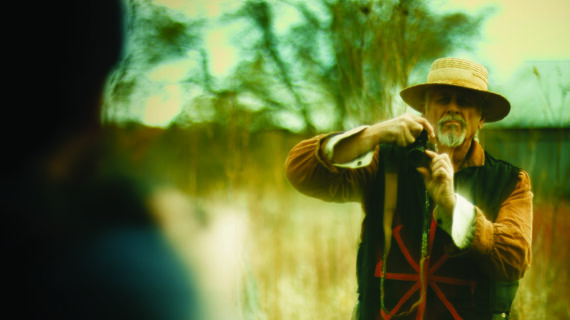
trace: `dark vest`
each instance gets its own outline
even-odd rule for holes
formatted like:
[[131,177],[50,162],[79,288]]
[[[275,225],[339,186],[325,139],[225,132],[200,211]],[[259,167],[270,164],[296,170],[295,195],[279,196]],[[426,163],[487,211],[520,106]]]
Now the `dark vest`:
[[[451,304],[462,318],[487,319],[494,313],[509,312],[515,294],[518,287],[518,282],[503,282],[495,281],[492,276],[484,274],[477,266],[475,259],[464,255],[449,257],[444,248],[452,245],[452,240],[447,233],[433,224],[431,217],[431,208],[426,208],[426,192],[422,176],[412,167],[406,155],[406,149],[392,146],[382,145],[377,173],[373,183],[363,196],[362,203],[366,214],[362,226],[361,242],[357,257],[357,270],[359,301],[359,319],[376,319],[380,311],[380,287],[379,262],[385,263],[386,274],[409,275],[418,274],[413,261],[418,264],[421,257],[422,234],[425,228],[425,216],[431,228],[430,238],[430,269],[435,270],[429,279],[443,279],[427,289],[427,311],[424,318],[429,319],[431,314],[441,314],[452,317],[448,310]],[[454,174],[456,191],[483,211],[489,220],[495,221],[501,204],[514,190],[520,169],[485,153],[485,165],[480,167],[467,167]],[[390,252],[383,262],[384,235],[383,228],[384,188],[384,168],[388,165],[395,166],[398,173],[397,209],[392,226],[393,231]],[[384,277],[384,306],[389,310],[400,304],[400,311],[405,311],[419,299],[419,290],[415,291],[409,298],[402,303],[402,297],[413,290],[414,281],[406,281],[390,279]],[[451,285],[444,279],[460,279],[461,285]],[[416,311],[402,318],[416,318]],[[441,294],[445,295],[447,303],[441,301]]]

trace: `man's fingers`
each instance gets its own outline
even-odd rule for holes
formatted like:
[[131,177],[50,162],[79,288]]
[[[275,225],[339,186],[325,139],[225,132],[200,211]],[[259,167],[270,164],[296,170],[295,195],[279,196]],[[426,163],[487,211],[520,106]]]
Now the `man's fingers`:
[[416,139],[412,132],[409,130],[404,130],[404,135],[403,135],[405,140],[403,146],[406,146],[413,143],[415,140]]
[[435,152],[430,150],[425,150],[426,155],[432,159],[434,159],[437,155],[438,157],[438,153]]
[[423,130],[427,131],[429,139],[432,140],[435,138],[435,132],[429,121],[423,117],[411,114],[406,114],[401,116],[390,121],[390,125],[394,125],[393,130],[394,138],[392,141],[396,143],[401,146],[406,146],[414,142]]
[[426,154],[429,152],[432,153],[427,155],[432,157],[432,162],[430,168],[432,172],[432,176],[434,179],[449,178],[453,178],[453,167],[449,158],[447,154],[437,154],[428,150]]
[[446,153],[437,153],[433,151],[429,150],[425,150],[426,154],[434,161],[441,161],[447,163],[451,165],[451,161],[449,155]]
[[433,139],[434,137],[435,139],[435,131],[432,126],[427,119],[426,119],[422,117],[418,117],[416,121],[420,124],[421,124],[423,129],[424,129],[428,132],[428,136]]
[[449,177],[448,172],[444,167],[440,167],[432,171],[432,178],[437,181],[441,179],[444,179]]
[[428,169],[424,167],[419,167],[415,169],[422,175],[424,179],[428,179],[430,174]]

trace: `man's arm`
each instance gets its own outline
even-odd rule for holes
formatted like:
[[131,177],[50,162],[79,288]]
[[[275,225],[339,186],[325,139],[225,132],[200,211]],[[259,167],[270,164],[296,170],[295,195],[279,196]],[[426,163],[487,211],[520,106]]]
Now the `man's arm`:
[[342,202],[353,201],[360,201],[363,188],[374,175],[376,171],[378,160],[378,152],[375,152],[369,163],[356,169],[339,167],[334,165],[324,151],[326,143],[334,135],[332,134],[318,136],[302,141],[291,150],[286,161],[286,174],[290,182],[297,190],[306,195],[328,201]]
[[377,123],[371,126],[358,128],[351,132],[347,132],[340,135],[322,135],[303,141],[294,147],[289,154],[286,164],[287,177],[296,189],[307,195],[329,201],[359,201],[362,189],[375,174],[378,161],[378,151],[371,157],[367,157],[366,162],[358,164],[357,168],[346,164],[370,152],[377,151],[380,143],[396,144],[404,146],[413,143],[422,130],[426,129],[431,137],[435,136],[434,131],[428,122],[423,118],[414,115],[406,114],[393,119]]
[[428,191],[436,204],[435,217],[440,227],[450,235],[455,245],[461,251],[453,250],[449,254],[469,253],[487,274],[495,279],[503,281],[513,281],[521,278],[530,264],[531,256],[532,208],[532,195],[528,173],[521,169],[515,189],[503,203],[494,222],[487,219],[483,211],[475,206],[459,195],[455,193],[453,185],[453,167],[447,154],[437,154],[430,151],[425,151],[432,159],[430,170],[419,168],[418,170],[424,177]]
[[345,139],[344,139],[334,146],[334,152],[331,159],[333,163],[339,164],[348,162],[375,148],[379,143],[390,144],[396,144],[400,146],[406,146],[413,143],[422,130],[427,130],[428,134],[431,138],[435,138],[435,133],[432,127],[426,119],[421,117],[409,114],[404,115],[372,125]]
[[527,172],[521,170],[514,190],[511,194],[502,204],[495,222],[488,220],[479,208],[475,208],[476,214],[475,230],[470,252],[484,271],[496,279],[501,280],[513,281],[522,278],[531,263],[531,250],[533,209],[532,204],[533,194],[531,190],[530,179]]
[[533,195],[531,191],[528,173],[521,170],[514,190],[502,204],[495,221],[488,220],[482,210],[458,195],[455,207],[452,214],[448,216],[436,209],[435,215],[440,225],[453,239],[455,246],[449,250],[450,255],[463,254],[470,254],[486,274],[497,280],[504,281],[520,280],[530,265],[531,259],[532,215],[532,203]]

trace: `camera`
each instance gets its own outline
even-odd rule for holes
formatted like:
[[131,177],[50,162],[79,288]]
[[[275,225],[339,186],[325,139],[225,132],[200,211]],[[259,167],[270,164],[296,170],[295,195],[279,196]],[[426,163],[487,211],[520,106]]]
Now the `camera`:
[[413,167],[417,168],[420,167],[424,167],[428,168],[432,159],[427,155],[426,156],[425,150],[434,150],[435,146],[431,143],[428,142],[428,132],[424,129],[416,139],[413,144],[407,146],[407,152],[406,152],[408,159]]

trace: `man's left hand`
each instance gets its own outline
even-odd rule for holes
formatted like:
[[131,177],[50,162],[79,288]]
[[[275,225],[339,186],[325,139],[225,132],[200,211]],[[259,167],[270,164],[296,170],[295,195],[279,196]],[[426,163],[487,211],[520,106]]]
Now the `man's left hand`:
[[454,168],[451,162],[449,155],[445,153],[440,154],[426,149],[426,154],[431,160],[429,168],[417,168],[418,172],[423,176],[427,190],[429,194],[435,202],[438,207],[438,214],[444,214],[451,218],[455,207],[456,198],[454,188]]

